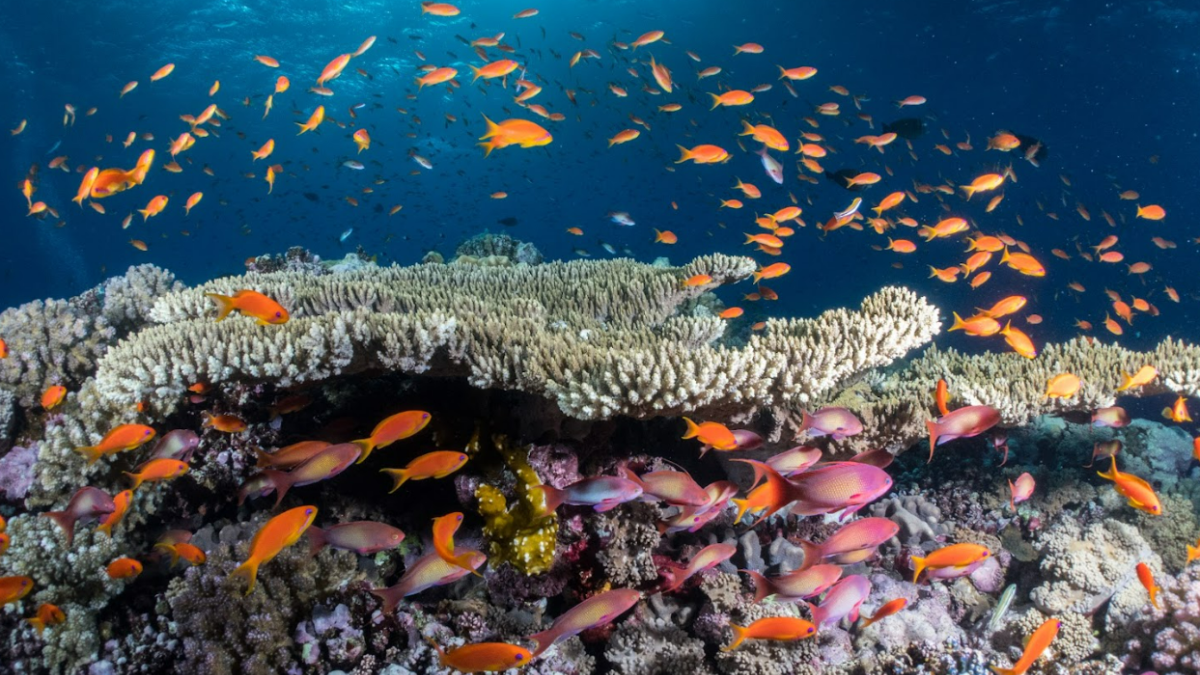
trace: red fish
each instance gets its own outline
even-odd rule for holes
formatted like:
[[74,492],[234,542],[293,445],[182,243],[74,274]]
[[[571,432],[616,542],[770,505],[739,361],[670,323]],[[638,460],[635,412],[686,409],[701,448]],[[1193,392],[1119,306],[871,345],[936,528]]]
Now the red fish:
[[463,516],[462,512],[454,512],[434,519],[432,531],[432,542],[434,550],[443,560],[450,564],[466,570],[477,576],[481,576],[473,566],[475,551],[469,550],[457,556],[454,553],[454,535],[462,524]]
[[143,567],[142,563],[134,559],[126,557],[122,557],[113,561],[107,566],[106,571],[109,578],[114,579],[131,579],[137,577],[143,571]]
[[936,446],[960,438],[974,437],[990,429],[1000,421],[1000,414],[996,409],[985,405],[976,405],[957,409],[935,421],[931,420],[926,422],[930,437],[930,454],[928,462],[932,460]]
[[260,468],[268,467],[283,470],[290,469],[300,465],[312,458],[331,445],[329,442],[309,440],[296,443],[280,449],[273,453],[266,453],[260,449],[256,449],[258,460],[256,466]]
[[49,603],[44,603],[39,606],[35,616],[25,619],[31,626],[35,628],[40,636],[46,628],[64,623],[66,619],[65,613],[58,607]]
[[701,506],[710,501],[707,494],[688,473],[675,471],[657,471],[644,474],[640,477],[626,467],[621,467],[620,472],[624,478],[638,484],[641,488],[644,495],[654,497],[675,506]]
[[1029,499],[1035,487],[1035,479],[1027,472],[1020,475],[1015,482],[1009,480],[1009,485],[1011,494],[1010,501],[1010,507],[1015,511],[1015,504],[1020,503]]
[[790,480],[797,492],[797,502],[790,512],[797,515],[817,515],[841,511],[844,520],[891,489],[893,482],[885,471],[875,466],[853,462],[831,462],[801,474]]
[[827,407],[812,414],[802,411],[802,423],[798,432],[808,432],[810,436],[818,437],[827,435],[838,441],[861,433],[863,429],[861,421],[847,409],[838,407]]

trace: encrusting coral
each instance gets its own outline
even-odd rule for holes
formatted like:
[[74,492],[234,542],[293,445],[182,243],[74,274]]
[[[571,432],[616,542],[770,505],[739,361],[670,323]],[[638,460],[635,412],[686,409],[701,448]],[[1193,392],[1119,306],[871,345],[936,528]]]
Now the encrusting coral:
[[492,564],[509,563],[528,576],[548,571],[554,560],[558,528],[558,517],[552,513],[544,517],[539,517],[543,499],[533,488],[543,483],[527,459],[529,448],[515,445],[502,435],[495,435],[492,440],[496,451],[502,456],[507,467],[515,475],[514,498],[510,504],[501,489],[490,483],[482,483],[475,491],[480,516],[484,519],[484,531],[489,543]]

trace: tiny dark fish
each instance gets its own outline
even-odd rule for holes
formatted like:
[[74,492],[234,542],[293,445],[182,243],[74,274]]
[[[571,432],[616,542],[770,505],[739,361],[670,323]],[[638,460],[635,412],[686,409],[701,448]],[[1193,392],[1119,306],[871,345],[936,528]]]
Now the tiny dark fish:
[[503,225],[511,227],[518,224],[518,218],[509,216],[498,220],[497,222]]

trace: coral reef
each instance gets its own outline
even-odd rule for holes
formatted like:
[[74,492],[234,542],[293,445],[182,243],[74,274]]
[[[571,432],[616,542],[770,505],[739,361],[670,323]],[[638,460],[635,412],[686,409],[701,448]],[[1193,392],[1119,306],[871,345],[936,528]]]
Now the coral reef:
[[484,533],[490,544],[492,564],[508,563],[527,575],[537,574],[547,571],[553,563],[558,529],[558,517],[553,514],[539,518],[542,498],[533,488],[543,483],[528,461],[529,448],[514,446],[504,435],[494,435],[493,445],[515,477],[515,484],[512,488],[512,501],[507,500],[502,491],[491,483],[480,484],[475,492],[480,516],[484,519]]

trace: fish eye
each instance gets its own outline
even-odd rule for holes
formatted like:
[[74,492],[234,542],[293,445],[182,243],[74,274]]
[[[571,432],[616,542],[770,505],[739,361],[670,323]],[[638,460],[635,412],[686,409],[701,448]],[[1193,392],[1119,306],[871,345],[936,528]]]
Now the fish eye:
[[812,633],[815,631],[815,628],[811,627],[809,627],[807,631],[807,633],[811,634]]
[[524,659],[524,654],[517,654],[515,658],[515,660],[520,661]]
[[314,511],[310,508],[305,510],[305,514],[308,515],[312,514],[313,512]]

